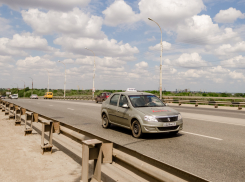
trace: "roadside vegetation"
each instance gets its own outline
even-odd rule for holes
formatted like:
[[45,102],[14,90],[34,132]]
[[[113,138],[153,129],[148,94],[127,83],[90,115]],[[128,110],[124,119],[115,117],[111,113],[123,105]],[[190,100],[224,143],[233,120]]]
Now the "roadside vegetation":
[[[163,96],[188,96],[211,97],[245,97],[245,93],[237,93],[233,94],[229,93],[213,93],[215,92],[204,93],[196,92],[198,93],[191,92],[187,92],[175,93],[168,91],[164,91],[163,94]],[[30,97],[32,93],[35,94],[37,94],[39,96],[44,96],[47,91],[47,89],[33,89],[33,92],[28,86],[27,88],[19,90],[17,88],[13,88],[9,90],[5,89],[0,89],[0,95],[6,95],[6,92],[11,92],[11,94],[17,94],[18,92],[19,97],[26,97]],[[92,94],[92,90],[66,90],[66,96],[91,96]],[[65,94],[64,93],[63,89],[51,89],[48,91],[53,92],[54,97],[55,96],[62,96]],[[119,92],[123,92],[123,90],[96,90],[94,95],[98,95],[103,92],[112,92],[110,93]],[[146,92],[154,94],[159,96],[159,91],[154,90],[152,91],[144,91]]]

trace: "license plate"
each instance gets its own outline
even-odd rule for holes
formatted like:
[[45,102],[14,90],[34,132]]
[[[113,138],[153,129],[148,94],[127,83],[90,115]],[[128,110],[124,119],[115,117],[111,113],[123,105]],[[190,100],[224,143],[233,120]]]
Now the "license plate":
[[163,127],[173,126],[177,126],[176,125],[175,121],[174,123],[163,123]]

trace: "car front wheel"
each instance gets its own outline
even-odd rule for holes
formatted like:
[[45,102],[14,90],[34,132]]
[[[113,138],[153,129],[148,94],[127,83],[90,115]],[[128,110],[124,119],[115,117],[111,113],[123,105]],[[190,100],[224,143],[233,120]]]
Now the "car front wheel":
[[138,138],[140,138],[142,135],[142,131],[141,126],[138,120],[134,120],[136,121],[133,121],[132,125],[131,129],[132,127],[132,133],[133,137]]
[[105,128],[109,128],[111,124],[110,124],[106,114],[105,113],[102,117],[102,127]]

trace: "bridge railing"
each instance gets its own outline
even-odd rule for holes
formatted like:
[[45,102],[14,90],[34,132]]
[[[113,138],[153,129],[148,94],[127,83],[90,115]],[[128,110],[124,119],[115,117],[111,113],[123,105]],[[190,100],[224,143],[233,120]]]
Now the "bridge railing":
[[238,110],[241,110],[244,105],[245,107],[245,102],[239,102],[223,101],[216,101],[200,100],[187,100],[171,99],[162,99],[163,102],[168,103],[178,103],[180,107],[183,104],[192,104],[196,106],[194,107],[199,107],[197,106],[201,104],[208,105],[214,105],[214,108],[218,108],[219,105],[224,105],[238,107]]

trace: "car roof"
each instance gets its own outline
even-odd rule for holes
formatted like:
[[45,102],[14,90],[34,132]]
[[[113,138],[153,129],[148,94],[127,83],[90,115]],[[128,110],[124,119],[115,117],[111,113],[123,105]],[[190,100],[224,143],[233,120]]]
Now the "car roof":
[[143,92],[133,92],[127,91],[129,92],[116,92],[112,94],[118,94],[131,95],[154,95],[154,94]]

